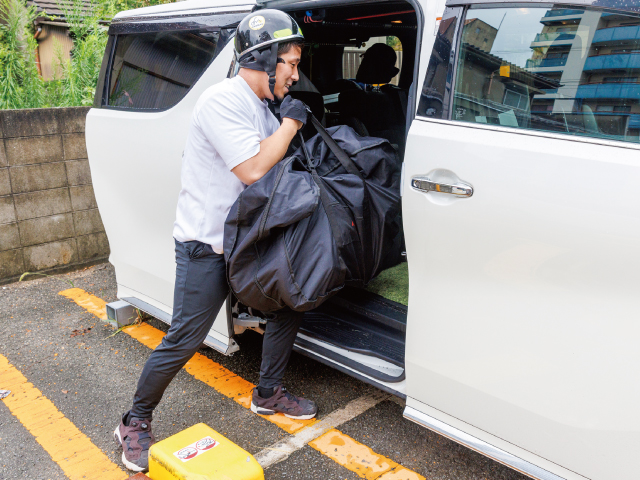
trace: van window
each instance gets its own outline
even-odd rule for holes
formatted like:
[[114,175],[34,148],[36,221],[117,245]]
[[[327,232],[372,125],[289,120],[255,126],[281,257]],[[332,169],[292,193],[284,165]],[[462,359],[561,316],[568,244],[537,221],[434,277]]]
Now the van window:
[[[433,47],[420,97],[417,114],[426,117],[447,119],[452,80],[451,55],[455,37],[457,17],[461,14],[461,7],[455,8],[446,8],[442,18],[436,25],[436,37]],[[475,26],[479,34],[481,30],[479,26]]]
[[496,125],[634,142],[640,142],[640,17],[585,9],[537,8],[496,8],[492,9],[470,9],[466,14],[458,56],[457,70],[451,116],[453,120]]
[[115,52],[111,65],[108,105],[135,110],[162,110],[176,105],[204,72],[215,56],[217,44],[220,37],[219,32],[180,31],[117,35]]
[[395,65],[399,71],[397,75],[391,79],[389,83],[397,86],[399,81],[400,75],[402,68],[402,63],[403,55],[402,44],[399,38],[394,36],[383,36],[381,37],[371,37],[366,43],[359,47],[345,47],[343,54],[343,78],[355,80],[357,75],[358,70],[365,52],[373,45],[379,43],[385,44],[391,47],[395,50],[397,59]]

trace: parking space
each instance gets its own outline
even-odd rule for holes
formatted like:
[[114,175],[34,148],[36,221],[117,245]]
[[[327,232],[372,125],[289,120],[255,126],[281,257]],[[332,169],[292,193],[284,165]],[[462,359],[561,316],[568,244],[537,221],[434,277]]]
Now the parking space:
[[[160,440],[202,421],[255,455],[266,467],[266,479],[344,479],[361,478],[400,479],[481,479],[519,480],[525,477],[402,418],[403,402],[346,375],[294,353],[284,381],[291,391],[319,402],[319,423],[294,426],[283,421],[258,417],[247,408],[245,390],[258,381],[262,337],[252,331],[238,338],[241,351],[228,358],[204,347],[170,385],[154,415],[153,430]],[[6,285],[0,289],[0,356],[37,391],[22,403],[0,400],[0,451],[3,478],[57,479],[62,478],[108,478],[95,472],[96,458],[104,456],[104,470],[113,467],[113,478],[128,478],[111,434],[121,413],[128,409],[139,375],[153,343],[158,341],[168,328],[158,320],[115,334],[112,328],[63,293],[74,287],[107,302],[115,300],[116,288],[113,268],[107,264],[69,274]],[[47,401],[60,417],[33,415],[34,403]],[[4,389],[3,382],[12,382],[6,368],[0,372],[0,389]],[[58,428],[65,419],[78,433]],[[96,449],[82,461],[81,448]],[[328,438],[326,432],[331,426],[337,434]],[[65,437],[66,442],[42,438]],[[372,460],[380,465],[369,469]],[[74,455],[78,462],[68,460]]]

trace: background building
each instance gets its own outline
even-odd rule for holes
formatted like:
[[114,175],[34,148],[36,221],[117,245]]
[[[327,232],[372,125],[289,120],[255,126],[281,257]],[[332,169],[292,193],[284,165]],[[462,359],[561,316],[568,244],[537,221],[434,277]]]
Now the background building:
[[542,95],[535,96],[532,105],[532,113],[554,115],[557,119],[561,116],[567,130],[582,129],[587,132],[639,140],[640,126],[640,19],[626,15],[567,9],[553,9],[548,11],[540,21],[544,26],[531,45],[533,51],[532,58],[526,63],[529,70],[557,80],[560,85],[557,90],[548,90]]
[[[46,81],[56,77],[56,66],[60,64],[60,60],[68,61],[74,44],[70,35],[69,26],[66,16],[66,12],[72,12],[74,7],[70,0],[28,0],[26,5],[35,7],[38,16],[34,22],[35,32],[35,37],[38,43],[37,57],[39,72]],[[79,16],[88,15],[91,5],[90,0],[82,0],[81,4],[76,4]]]

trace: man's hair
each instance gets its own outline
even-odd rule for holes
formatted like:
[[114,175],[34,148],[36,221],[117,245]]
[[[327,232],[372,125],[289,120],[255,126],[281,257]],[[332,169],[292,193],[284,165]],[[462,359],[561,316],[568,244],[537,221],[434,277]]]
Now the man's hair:
[[278,45],[277,55],[279,56],[285,54],[289,52],[291,48],[296,47],[300,48],[302,50],[304,43],[302,39],[297,38],[287,42],[283,42]]

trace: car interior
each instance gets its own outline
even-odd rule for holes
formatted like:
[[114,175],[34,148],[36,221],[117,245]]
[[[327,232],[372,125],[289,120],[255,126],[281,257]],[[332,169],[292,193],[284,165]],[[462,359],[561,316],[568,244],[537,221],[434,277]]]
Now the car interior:
[[[407,111],[411,98],[418,33],[416,12],[408,2],[392,1],[308,10],[286,10],[296,19],[306,38],[300,65],[300,79],[289,94],[305,102],[326,127],[348,125],[360,135],[385,138],[397,149],[399,164],[403,158],[409,121]],[[318,308],[306,314],[298,339],[298,351],[322,361],[327,358],[376,380],[393,383],[404,379],[404,350],[408,297],[408,269],[403,240],[398,242],[399,251],[390,267],[369,283],[366,289],[345,288]],[[253,311],[235,302],[232,311],[236,335],[249,328],[259,331],[268,315]],[[310,123],[302,131],[306,140],[317,133]]]

